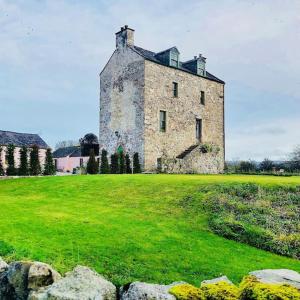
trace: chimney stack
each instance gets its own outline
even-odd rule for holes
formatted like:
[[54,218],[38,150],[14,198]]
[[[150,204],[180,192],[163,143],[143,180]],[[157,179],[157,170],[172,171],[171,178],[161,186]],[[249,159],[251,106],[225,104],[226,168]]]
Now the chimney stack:
[[128,25],[125,25],[123,28],[122,26],[120,31],[116,33],[116,48],[120,49],[126,46],[133,46],[134,44],[134,30],[128,27]]

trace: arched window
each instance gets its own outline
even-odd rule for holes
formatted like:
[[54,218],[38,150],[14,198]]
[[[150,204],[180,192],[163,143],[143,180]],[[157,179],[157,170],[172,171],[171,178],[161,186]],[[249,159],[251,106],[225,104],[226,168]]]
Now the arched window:
[[124,153],[124,150],[122,146],[121,145],[117,148],[117,152],[120,156],[120,154]]

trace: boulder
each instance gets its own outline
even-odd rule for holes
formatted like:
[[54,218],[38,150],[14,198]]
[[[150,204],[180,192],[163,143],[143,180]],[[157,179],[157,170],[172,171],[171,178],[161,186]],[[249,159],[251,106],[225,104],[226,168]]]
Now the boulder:
[[260,282],[267,283],[288,284],[300,289],[300,274],[294,271],[286,269],[267,269],[263,270],[260,270],[251,272],[248,274],[255,276]]
[[7,270],[8,266],[8,265],[0,256],[0,273],[1,273]]
[[28,276],[28,289],[35,290],[40,289],[38,288],[48,286],[62,278],[60,277],[62,276],[49,265],[44,263],[38,262],[33,262],[29,269]]
[[28,296],[29,291],[27,287],[28,279],[28,273],[30,266],[33,264],[29,262],[12,262],[8,267],[6,271],[0,273],[0,300],[16,299],[21,300],[26,300]]
[[116,287],[112,283],[108,281],[103,277],[86,267],[81,266],[77,266],[73,271],[66,274],[66,277],[54,283],[47,288],[43,288],[37,291],[32,291],[29,296],[27,300],[46,300],[44,299],[53,300],[116,300]]
[[225,282],[231,284],[233,284],[228,278],[227,276],[223,276],[209,280],[205,280],[201,282],[201,286],[203,284],[214,284],[220,282]]
[[120,291],[120,299],[123,300],[132,300],[136,299],[143,300],[176,300],[175,296],[174,296],[168,293],[171,287],[176,285],[183,284],[185,283],[183,282],[176,282],[169,285],[149,284],[150,283],[137,282],[133,282],[133,283],[123,286]]

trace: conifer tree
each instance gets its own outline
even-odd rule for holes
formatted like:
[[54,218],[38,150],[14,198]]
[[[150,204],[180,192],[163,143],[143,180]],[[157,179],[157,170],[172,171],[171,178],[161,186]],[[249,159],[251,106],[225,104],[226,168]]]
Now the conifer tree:
[[107,152],[104,148],[101,153],[101,160],[100,173],[102,174],[106,174],[110,173],[110,170],[107,156]]
[[90,174],[98,174],[99,172],[99,167],[98,163],[95,158],[95,154],[94,149],[91,149],[90,152],[89,161],[88,159],[87,166],[87,173]]
[[56,173],[55,166],[53,160],[52,152],[50,148],[49,147],[46,151],[46,155],[44,167],[44,171],[43,174],[46,175],[54,175]]
[[126,168],[125,157],[123,152],[122,151],[119,155],[119,162],[120,174],[125,174],[126,172]]
[[12,176],[16,175],[15,161],[14,156],[15,146],[11,144],[7,146],[7,162],[8,166],[6,171],[7,175]]
[[20,164],[18,172],[20,176],[27,176],[29,174],[28,165],[28,150],[26,146],[23,146],[20,150]]
[[110,167],[112,175],[113,174],[118,174],[120,172],[118,155],[117,153],[113,154],[111,156],[111,163]]
[[139,160],[139,155],[138,153],[134,153],[133,160],[133,173],[141,173],[141,168]]
[[1,146],[0,149],[0,176],[4,176],[5,174],[3,165],[2,160],[2,152],[3,150]]
[[131,174],[132,173],[131,162],[129,154],[126,154],[125,158],[126,172],[127,174]]
[[30,175],[36,176],[37,175],[41,174],[41,168],[39,158],[39,147],[37,145],[33,145],[30,154]]

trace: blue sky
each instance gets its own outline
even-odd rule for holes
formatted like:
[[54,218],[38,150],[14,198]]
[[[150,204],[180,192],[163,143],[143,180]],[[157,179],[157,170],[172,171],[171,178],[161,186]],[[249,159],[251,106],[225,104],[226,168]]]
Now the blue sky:
[[226,159],[262,159],[266,157],[274,159],[283,159],[300,141],[300,0],[281,1],[271,0],[257,1],[225,0],[187,1],[165,0],[144,1],[48,0],[0,0],[0,129],[13,131],[39,133],[52,147],[60,140],[78,139],[88,132],[98,133],[99,85],[99,73],[115,48],[115,33],[122,26],[126,24],[135,29],[135,44],[156,52],[176,45],[181,53],[181,60],[187,60],[201,52],[207,59],[207,70],[226,81]]

